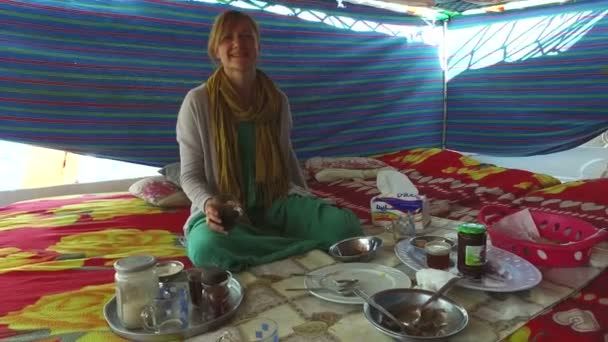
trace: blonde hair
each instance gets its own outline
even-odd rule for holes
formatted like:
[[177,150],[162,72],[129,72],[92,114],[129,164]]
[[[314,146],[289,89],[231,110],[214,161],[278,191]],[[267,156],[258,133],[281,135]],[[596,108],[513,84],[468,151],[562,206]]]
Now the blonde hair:
[[211,30],[208,41],[208,47],[207,52],[209,57],[214,63],[218,64],[218,60],[216,56],[216,51],[219,45],[224,32],[229,25],[240,20],[244,20],[248,21],[253,31],[259,50],[260,46],[260,34],[258,25],[254,19],[246,13],[234,10],[229,10],[217,16]]

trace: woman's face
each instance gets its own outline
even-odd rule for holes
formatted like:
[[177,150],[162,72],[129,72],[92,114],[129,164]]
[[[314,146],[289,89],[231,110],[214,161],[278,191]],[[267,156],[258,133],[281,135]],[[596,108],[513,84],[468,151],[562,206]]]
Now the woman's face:
[[239,20],[227,23],[216,50],[216,56],[221,62],[224,68],[233,71],[238,71],[245,72],[255,70],[258,53],[258,43],[253,29],[247,20]]

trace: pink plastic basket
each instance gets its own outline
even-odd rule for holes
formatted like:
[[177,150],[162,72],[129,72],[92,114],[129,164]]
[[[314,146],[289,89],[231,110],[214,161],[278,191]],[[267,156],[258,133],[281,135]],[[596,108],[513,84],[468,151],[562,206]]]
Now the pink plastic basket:
[[587,264],[589,259],[590,249],[597,243],[608,238],[608,231],[600,229],[585,221],[571,216],[545,212],[530,209],[531,215],[538,229],[540,236],[560,243],[555,245],[527,241],[515,239],[503,233],[492,229],[493,224],[508,215],[522,210],[499,205],[487,205],[482,208],[478,215],[478,222],[485,224],[493,246],[501,248],[516,254],[538,266],[571,267],[583,266]]

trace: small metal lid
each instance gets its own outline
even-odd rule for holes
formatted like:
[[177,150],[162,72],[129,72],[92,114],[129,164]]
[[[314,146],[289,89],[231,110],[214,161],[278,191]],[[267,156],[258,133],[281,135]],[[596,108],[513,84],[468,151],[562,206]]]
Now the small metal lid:
[[179,261],[175,260],[171,260],[167,261],[158,262],[155,266],[157,275],[161,278],[167,278],[175,275],[181,272],[184,268],[184,264]]
[[134,255],[136,256],[131,256],[117,260],[114,264],[114,267],[117,272],[124,273],[128,273],[141,271],[155,266],[156,260],[153,256],[149,255]]
[[472,234],[482,234],[486,233],[486,229],[485,225],[477,223],[464,223],[458,226],[458,231],[459,233]]

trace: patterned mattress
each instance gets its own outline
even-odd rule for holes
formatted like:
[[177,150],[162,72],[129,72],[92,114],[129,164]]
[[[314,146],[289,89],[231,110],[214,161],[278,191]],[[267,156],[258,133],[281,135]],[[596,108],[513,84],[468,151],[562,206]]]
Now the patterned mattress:
[[[108,193],[69,196],[21,202],[0,208],[0,316],[0,339],[9,341],[42,340],[63,341],[90,340],[109,341],[122,339],[111,332],[103,317],[103,306],[114,296],[113,261],[126,256],[144,253],[153,254],[160,260],[179,260],[191,268],[179,241],[190,208],[167,209],[152,206],[128,193]],[[436,224],[448,226],[457,221],[474,221],[479,208],[488,202],[535,207],[577,215],[599,225],[608,226],[605,195],[608,183],[600,181],[558,184],[551,177],[484,165],[452,152],[432,149],[404,151],[377,158],[405,173],[433,201],[449,201],[451,211],[439,214],[448,219],[436,218]],[[239,322],[261,314],[279,321],[281,341],[353,341],[385,338],[366,322],[359,306],[329,303],[305,293],[287,294],[281,288],[302,286],[302,278],[291,277],[293,273],[304,272],[335,263],[323,250],[313,252],[257,267],[235,275],[245,287],[245,299],[235,318],[224,328],[192,339],[211,342],[227,331],[238,331]],[[509,339],[515,341],[602,340],[606,335],[608,290],[600,285],[608,282],[608,276],[603,268],[596,268],[585,279],[570,287],[560,282],[543,284],[541,289],[511,296],[481,295],[487,299],[487,310],[507,305],[526,309],[526,313],[483,324],[476,322],[471,329],[485,328],[485,340]],[[338,205],[352,209],[362,220],[367,233],[390,239],[383,230],[372,226],[369,221],[369,199],[377,193],[374,180],[343,180],[326,183],[310,181],[312,192],[319,196],[330,198]],[[400,263],[392,252],[392,245],[388,242],[374,262],[396,267]],[[482,317],[483,313],[467,302],[472,313]],[[567,196],[586,196],[582,200]]]

